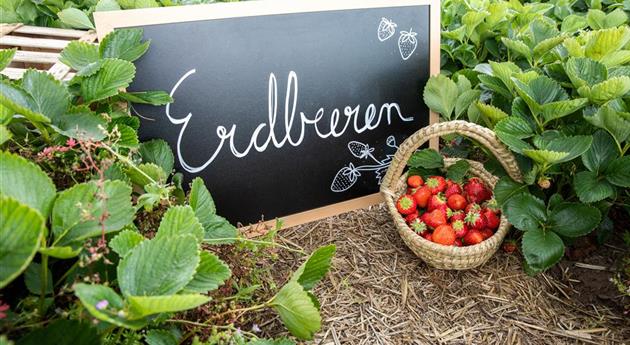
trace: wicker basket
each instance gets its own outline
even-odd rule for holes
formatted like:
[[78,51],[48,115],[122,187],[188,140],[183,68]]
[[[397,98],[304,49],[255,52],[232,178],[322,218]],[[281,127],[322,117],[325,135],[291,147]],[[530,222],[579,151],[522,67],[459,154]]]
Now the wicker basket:
[[[452,121],[434,124],[423,128],[405,140],[400,146],[382,182],[380,189],[385,198],[387,206],[394,219],[400,235],[408,247],[419,257],[431,266],[442,269],[464,270],[479,266],[486,262],[495,252],[501,244],[510,226],[505,216],[501,216],[499,228],[493,236],[476,245],[461,247],[441,245],[427,240],[421,236],[417,235],[407,224],[396,208],[395,203],[404,192],[406,188],[406,173],[403,174],[408,160],[413,153],[430,139],[449,134],[458,134],[473,139],[490,150],[513,179],[520,182],[522,177],[513,154],[499,141],[493,131],[484,127],[464,121]],[[498,179],[483,168],[481,163],[469,160],[470,166],[469,173],[480,178],[489,186],[493,188]],[[449,166],[460,160],[454,158],[445,158],[445,165]]]

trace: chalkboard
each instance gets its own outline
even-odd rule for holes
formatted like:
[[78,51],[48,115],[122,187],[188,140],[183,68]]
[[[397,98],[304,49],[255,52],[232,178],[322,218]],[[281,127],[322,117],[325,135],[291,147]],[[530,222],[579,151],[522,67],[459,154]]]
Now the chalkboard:
[[432,115],[422,101],[421,92],[430,75],[439,72],[439,3],[422,0],[384,0],[291,2],[265,1],[95,13],[99,37],[117,27],[141,27],[151,43],[148,53],[136,62],[137,72],[131,90],[161,89],[171,92],[175,102],[165,107],[134,106],[141,119],[141,141],[159,137],[170,143],[176,155],[176,168],[184,173],[186,182],[198,176],[204,179],[217,204],[218,212],[234,223],[248,224],[279,217],[288,218],[291,225],[378,202],[379,184],[399,143],[432,120]]

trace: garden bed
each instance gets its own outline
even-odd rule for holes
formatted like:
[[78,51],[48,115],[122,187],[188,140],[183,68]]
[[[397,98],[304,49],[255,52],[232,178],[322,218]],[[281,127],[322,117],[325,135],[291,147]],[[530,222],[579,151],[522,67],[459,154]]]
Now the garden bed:
[[[522,258],[517,254],[509,254],[499,251],[489,262],[477,269],[462,271],[448,271],[432,269],[414,256],[401,240],[384,206],[376,206],[281,231],[278,241],[300,246],[309,251],[323,244],[334,243],[338,247],[330,274],[316,290],[322,305],[323,328],[312,344],[407,344],[442,343],[451,344],[476,343],[571,344],[576,343],[599,344],[620,344],[630,338],[630,320],[623,312],[622,303],[609,280],[612,272],[593,269],[581,264],[608,265],[623,254],[623,248],[608,244],[577,263],[566,259],[554,270],[531,278],[522,271]],[[261,313],[255,322],[268,335],[287,334],[274,313]],[[300,262],[285,252],[280,252],[280,258],[271,270],[279,277],[284,277],[294,268],[286,264]],[[602,292],[593,291],[595,281]],[[603,290],[613,294],[604,296]]]

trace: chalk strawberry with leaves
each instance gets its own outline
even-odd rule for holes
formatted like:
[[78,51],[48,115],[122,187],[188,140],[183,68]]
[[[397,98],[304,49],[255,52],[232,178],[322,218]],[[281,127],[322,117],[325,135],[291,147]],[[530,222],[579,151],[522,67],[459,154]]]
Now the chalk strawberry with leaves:
[[380,21],[378,28],[377,35],[378,33],[378,39],[382,42],[383,42],[390,38],[395,34],[395,29],[396,31],[397,24],[390,20],[390,19],[382,17]]
[[410,29],[409,31],[401,31],[398,43],[400,53],[403,60],[407,60],[410,58],[417,47],[417,40],[416,38],[417,34]]

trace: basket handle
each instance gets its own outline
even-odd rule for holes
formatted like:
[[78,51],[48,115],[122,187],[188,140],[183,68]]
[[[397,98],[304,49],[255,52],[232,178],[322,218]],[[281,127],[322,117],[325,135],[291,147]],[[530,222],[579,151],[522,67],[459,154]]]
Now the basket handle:
[[395,198],[394,190],[407,165],[408,160],[416,150],[431,139],[445,135],[452,134],[458,134],[475,140],[490,150],[505,169],[511,178],[518,182],[522,182],[522,176],[514,156],[510,150],[503,144],[498,139],[493,131],[485,127],[470,122],[459,120],[443,122],[430,125],[419,130],[405,140],[399,147],[384,177],[380,188],[381,192]]

